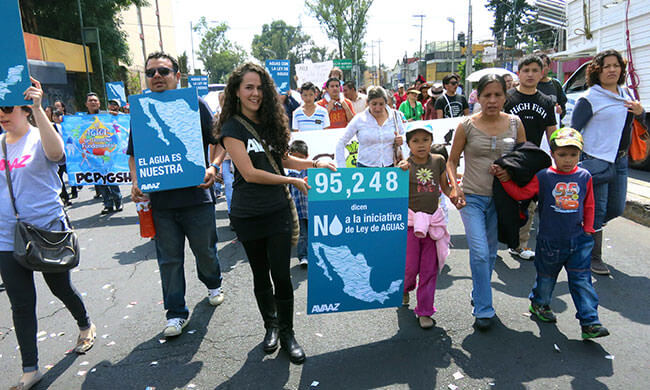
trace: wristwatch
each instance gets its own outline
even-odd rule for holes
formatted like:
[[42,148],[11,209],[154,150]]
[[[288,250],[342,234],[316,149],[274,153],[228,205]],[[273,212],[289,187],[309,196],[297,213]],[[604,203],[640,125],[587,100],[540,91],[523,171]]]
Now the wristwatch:
[[220,167],[216,164],[212,163],[211,162],[210,167],[214,167],[215,168],[217,173],[221,172],[220,171]]

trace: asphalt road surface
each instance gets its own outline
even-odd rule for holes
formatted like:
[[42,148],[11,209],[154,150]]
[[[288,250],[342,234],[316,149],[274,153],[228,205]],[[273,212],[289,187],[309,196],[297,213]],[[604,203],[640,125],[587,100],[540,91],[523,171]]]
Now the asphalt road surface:
[[[83,247],[82,262],[72,275],[98,329],[97,345],[83,357],[65,353],[74,345],[78,331],[71,316],[49,292],[41,276],[37,274],[40,366],[48,371],[36,389],[182,389],[456,389],[609,389],[646,389],[650,381],[649,356],[650,342],[649,277],[650,229],[619,217],[606,227],[603,253],[612,271],[611,277],[594,277],[595,285],[600,298],[600,319],[613,335],[596,341],[582,341],[564,272],[558,282],[551,308],[558,314],[558,324],[538,323],[527,314],[529,292],[535,277],[534,263],[514,259],[502,247],[493,277],[494,301],[498,316],[496,327],[485,333],[474,331],[468,295],[471,287],[468,252],[458,212],[451,212],[450,230],[454,247],[438,281],[436,327],[427,331],[420,329],[412,311],[416,294],[411,294],[411,307],[305,316],[307,273],[291,260],[296,300],[295,331],[309,358],[303,366],[292,365],[282,351],[265,356],[260,345],[264,332],[252,293],[252,277],[242,248],[230,230],[223,200],[218,203],[219,248],[226,299],[217,309],[207,304],[207,289],[198,281],[191,251],[186,247],[187,300],[192,315],[183,335],[166,341],[161,334],[165,323],[154,242],[140,238],[134,204],[128,201],[123,212],[100,217],[101,204],[86,187],[69,211]],[[0,389],[6,389],[19,378],[21,366],[6,293],[0,293]]]

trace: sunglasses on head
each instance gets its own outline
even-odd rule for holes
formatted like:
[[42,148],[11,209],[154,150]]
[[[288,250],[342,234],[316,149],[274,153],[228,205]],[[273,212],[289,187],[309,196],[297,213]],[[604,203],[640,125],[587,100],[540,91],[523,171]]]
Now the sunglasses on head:
[[156,71],[160,76],[164,77],[170,74],[173,70],[169,68],[165,67],[160,67],[156,68],[151,68],[146,70],[145,73],[146,77],[151,78],[155,77]]
[[14,110],[14,106],[3,106],[5,107],[0,107],[0,109],[3,113],[7,114],[11,114]]

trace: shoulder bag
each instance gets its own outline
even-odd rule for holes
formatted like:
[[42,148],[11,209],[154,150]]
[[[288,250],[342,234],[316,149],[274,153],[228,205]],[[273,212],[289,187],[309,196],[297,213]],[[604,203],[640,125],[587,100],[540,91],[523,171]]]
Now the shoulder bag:
[[14,247],[13,256],[20,265],[33,271],[44,272],[65,272],[75,267],[79,264],[80,253],[78,239],[70,224],[67,214],[66,219],[67,224],[62,231],[50,231],[38,228],[31,224],[20,220],[20,216],[16,208],[10,172],[6,142],[6,136],[2,136],[2,148],[4,156],[6,179],[11,201],[17,222],[15,228]]
[[[269,162],[273,168],[276,174],[284,176],[282,172],[270,152],[266,144],[261,139],[259,135],[253,127],[244,119],[235,114],[234,119],[244,126],[247,130],[263,148]],[[289,205],[291,212],[293,229],[292,227],[291,245],[293,246],[297,245],[299,237],[300,231],[299,221],[296,207],[291,195],[288,185],[282,185],[289,203]]]

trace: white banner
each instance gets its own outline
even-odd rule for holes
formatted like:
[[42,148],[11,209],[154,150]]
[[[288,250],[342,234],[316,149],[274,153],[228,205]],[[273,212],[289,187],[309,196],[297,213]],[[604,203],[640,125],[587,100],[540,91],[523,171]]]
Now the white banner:
[[311,82],[320,89],[327,80],[329,73],[333,67],[333,61],[329,61],[314,63],[308,63],[296,64],[295,68],[297,77],[298,77],[297,83],[298,89],[304,82]]

